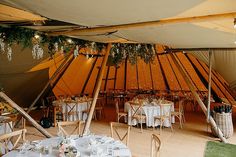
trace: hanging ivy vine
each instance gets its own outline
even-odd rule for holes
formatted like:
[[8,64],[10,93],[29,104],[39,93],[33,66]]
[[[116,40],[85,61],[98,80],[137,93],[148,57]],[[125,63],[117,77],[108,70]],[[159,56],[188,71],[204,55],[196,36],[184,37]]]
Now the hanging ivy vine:
[[[70,38],[66,36],[50,36],[45,33],[30,29],[21,27],[4,27],[0,26],[0,50],[3,52],[7,51],[7,55],[9,60],[11,60],[12,54],[11,46],[14,44],[18,44],[25,48],[27,47],[32,48],[32,52],[33,58],[38,58],[38,59],[42,58],[43,53],[43,49],[41,47],[47,46],[47,50],[50,55],[54,55],[57,51],[61,50],[65,53],[69,52],[73,48],[75,48],[74,55],[78,55],[78,48],[76,46],[81,48],[86,47],[84,48],[89,48],[95,51],[101,52],[101,51],[106,45],[105,43],[101,43],[88,41],[75,38]],[[155,52],[152,44],[125,44],[117,43],[112,45],[108,61],[108,64],[113,65],[117,65],[121,63],[126,59],[132,64],[136,64],[138,58],[143,59],[145,63],[152,62],[155,55]]]

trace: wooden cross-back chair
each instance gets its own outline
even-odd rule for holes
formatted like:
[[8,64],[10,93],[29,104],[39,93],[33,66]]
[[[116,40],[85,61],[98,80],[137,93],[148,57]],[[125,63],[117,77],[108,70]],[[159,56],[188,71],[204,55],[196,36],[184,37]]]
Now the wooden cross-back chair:
[[128,113],[124,111],[120,111],[119,106],[119,101],[115,101],[116,112],[117,116],[117,122],[119,122],[120,118],[125,117],[129,116],[128,115]]
[[134,102],[130,102],[131,114],[131,124],[134,119],[137,120],[138,124],[140,121],[140,126],[141,124],[140,129],[142,133],[143,130],[142,123],[145,122],[146,118],[146,117],[147,116],[143,115],[143,111],[142,106],[144,105],[140,102],[138,103]]
[[104,99],[103,97],[99,97],[98,99],[97,97],[97,100],[95,108],[95,115],[94,115],[96,120],[97,119],[98,119],[96,114],[100,115],[99,116],[99,118],[105,117],[105,116],[104,112],[105,114],[104,109],[104,102],[105,104]]
[[[171,119],[171,115],[172,117],[171,112],[172,112],[171,110],[172,104],[158,104],[160,107],[160,115],[156,116],[154,116],[154,124],[152,125],[156,125],[155,124],[158,120],[160,123],[160,133],[161,135],[163,125],[165,121],[165,120],[169,120],[171,131],[173,131],[173,129]],[[164,107],[168,107],[168,112],[165,112]],[[154,126],[153,127],[154,130]]]
[[[64,136],[75,135],[80,135],[81,133],[81,126],[84,122],[79,120],[77,121],[64,121],[56,123],[58,124],[58,132],[61,132]],[[71,133],[70,131],[70,133],[64,129],[66,128],[64,127],[75,127],[72,129],[70,128]]]
[[151,157],[160,157],[160,154],[161,142],[160,138],[156,135],[154,134],[152,134],[151,139]]
[[179,119],[180,127],[181,129],[183,127],[183,123],[185,120],[184,111],[183,104],[184,100],[182,100],[184,99],[180,100],[178,104],[178,108],[171,112],[171,116],[174,116],[178,118]]
[[[15,131],[5,134],[1,135],[0,138],[0,142],[2,143],[2,147],[5,151],[5,153],[9,152],[9,151],[13,150],[20,145],[17,144],[20,142],[21,138],[23,143],[25,141],[25,137],[26,129],[22,129],[22,130]],[[16,136],[16,140],[12,138],[15,138]]]
[[[129,144],[129,141],[130,127],[129,125],[122,123],[114,122],[110,122],[111,134],[111,136],[113,139],[115,135],[116,135],[119,139],[119,140],[124,142],[125,139],[125,143],[128,147]],[[121,134],[121,130],[123,130],[122,133],[125,129],[125,132],[123,136]],[[115,134],[114,136],[114,132]]]

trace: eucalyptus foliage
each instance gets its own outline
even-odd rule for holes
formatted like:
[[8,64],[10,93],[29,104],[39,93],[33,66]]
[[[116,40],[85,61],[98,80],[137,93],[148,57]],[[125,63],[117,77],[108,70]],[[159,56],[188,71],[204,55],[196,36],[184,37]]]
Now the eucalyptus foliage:
[[[4,27],[0,26],[0,37],[4,42],[10,46],[13,44],[18,44],[25,48],[27,47],[32,48],[34,44],[38,44],[41,46],[47,46],[49,55],[53,55],[58,49],[63,49],[64,53],[67,53],[77,45],[81,48],[88,47],[95,51],[101,52],[101,50],[107,45],[104,43],[100,43],[83,40],[75,38],[71,39],[73,41],[68,43],[68,37],[60,35],[61,36],[50,36],[45,33],[30,29],[21,27]],[[131,64],[136,64],[138,58],[143,59],[145,63],[152,62],[155,55],[155,52],[152,44],[125,44],[117,43],[112,45],[108,61],[108,64],[113,65],[118,65],[123,61],[127,59]],[[39,36],[37,39],[35,35]]]

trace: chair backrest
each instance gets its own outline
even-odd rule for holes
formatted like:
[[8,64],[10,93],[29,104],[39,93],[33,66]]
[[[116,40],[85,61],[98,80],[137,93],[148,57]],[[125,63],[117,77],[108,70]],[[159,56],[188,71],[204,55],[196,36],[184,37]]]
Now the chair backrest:
[[157,135],[153,134],[152,133],[151,140],[151,157],[156,157],[160,156],[161,141],[159,137]]
[[110,122],[111,133],[111,137],[114,138],[116,134],[116,136],[117,136],[119,140],[124,142],[125,140],[125,143],[128,147],[129,143],[130,125],[129,127],[129,125],[122,123],[114,122]]
[[57,99],[56,98],[55,96],[51,96],[46,98],[47,102],[48,105],[52,105],[52,102]]
[[[9,151],[14,149],[19,146],[18,145],[18,144],[22,138],[23,143],[25,141],[25,137],[26,129],[22,129],[22,130],[15,131],[5,134],[1,135],[0,138],[0,142],[2,143],[2,147],[5,151],[5,153],[9,152]],[[16,139],[12,139],[14,138],[16,137]]]
[[179,101],[179,113],[183,113],[184,111],[184,109],[183,104],[185,100],[183,99]]
[[[57,122],[58,126],[58,132],[63,134],[65,136],[76,134],[74,135],[80,135],[81,133],[81,126],[84,122],[79,120],[77,121],[65,121]],[[66,128],[64,127],[74,127],[73,129],[69,128],[70,132],[71,131],[70,133],[64,129]]]
[[173,104],[171,103],[161,104],[163,103],[157,103],[157,106],[161,107],[160,108],[160,116],[170,117],[171,115],[172,108]]
[[117,101],[115,101],[116,113],[117,115],[119,112],[119,102]]
[[131,111],[131,115],[132,117],[138,115],[142,116],[141,115],[143,114],[142,103],[133,102],[129,102],[130,104]]
[[104,98],[103,97],[99,97],[98,99],[97,97],[96,107],[104,107]]

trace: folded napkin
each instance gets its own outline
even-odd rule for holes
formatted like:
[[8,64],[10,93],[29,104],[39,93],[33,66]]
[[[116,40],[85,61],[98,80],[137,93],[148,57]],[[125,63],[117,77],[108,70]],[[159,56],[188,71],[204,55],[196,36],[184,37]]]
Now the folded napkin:
[[119,149],[113,150],[113,156],[117,157],[120,156],[118,157],[124,156],[122,157],[129,156],[127,157],[131,156],[130,151],[126,148],[123,148]]

